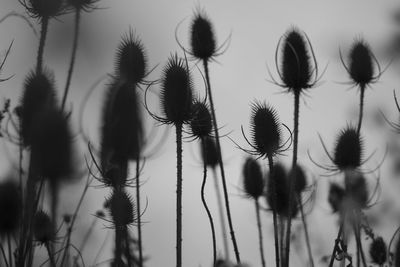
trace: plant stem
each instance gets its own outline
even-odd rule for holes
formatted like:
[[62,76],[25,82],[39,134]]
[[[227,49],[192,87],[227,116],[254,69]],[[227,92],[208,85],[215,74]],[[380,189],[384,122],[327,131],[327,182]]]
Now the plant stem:
[[[288,218],[286,235],[285,248],[285,262],[284,266],[289,267],[290,250],[290,246],[291,226],[292,219],[293,197],[296,177],[295,174],[290,181],[289,188],[289,197]],[[293,132],[294,132],[293,148],[292,169],[294,169],[297,163],[298,142],[299,126],[299,108],[300,90],[294,90],[294,128]]]
[[310,263],[310,267],[314,267],[314,262],[312,253],[311,244],[309,236],[307,224],[304,212],[303,206],[300,201],[300,195],[298,195],[297,198],[298,198],[298,202],[300,207],[301,217],[303,225],[305,236],[307,248]]
[[261,259],[262,267],[266,267],[264,253],[263,244],[263,240],[261,224],[260,213],[259,208],[259,204],[258,199],[255,199],[255,207],[256,211],[257,223],[259,238],[259,247]]
[[141,221],[141,216],[140,197],[140,158],[139,153],[137,153],[136,158],[136,199],[138,214],[137,218],[138,222],[137,221],[138,239],[139,259],[139,267],[143,266],[142,238]]
[[277,200],[276,189],[276,185],[275,181],[272,177],[273,173],[273,157],[270,155],[268,155],[269,170],[270,174],[270,179],[273,179],[273,185],[272,185],[274,189],[272,193],[273,193],[273,205],[272,209],[273,217],[274,235],[275,245],[275,255],[276,267],[280,267],[280,258],[279,243],[278,230],[278,226],[276,208]]
[[355,221],[354,225],[354,229],[355,235],[357,246],[357,250],[358,250],[362,260],[363,264],[364,267],[365,267],[369,266],[367,265],[365,255],[362,247],[361,238],[361,233],[360,228],[357,221],[356,223]]
[[9,257],[9,261],[10,267],[13,267],[12,251],[11,241],[10,237],[10,233],[8,233],[7,236],[8,249]]
[[45,246],[46,248],[48,253],[51,267],[56,267],[56,265],[53,253],[52,252],[51,247],[48,241],[47,243],[46,241]]
[[178,124],[176,127],[176,141],[177,147],[176,145],[177,161],[177,198],[176,205],[177,213],[176,222],[177,226],[176,239],[176,267],[182,267],[182,124]]
[[2,254],[4,261],[4,262],[6,266],[7,267],[9,267],[8,260],[7,262],[7,257],[2,244],[1,243],[0,241],[0,250]]
[[130,250],[130,245],[129,238],[130,240],[128,229],[125,225],[124,227],[125,245],[125,256],[127,260],[127,265],[128,267],[132,267],[132,258]]
[[213,173],[213,177],[217,200],[217,203],[219,212],[221,228],[223,244],[224,246],[225,260],[229,260],[230,256],[229,249],[228,241],[227,237],[226,232],[225,215],[224,217],[222,198],[219,185],[217,172],[215,168],[212,169]]
[[360,133],[363,117],[364,102],[365,86],[360,86],[360,104],[359,117],[357,131],[358,135]]
[[205,188],[207,176],[207,161],[206,157],[207,153],[206,151],[207,147],[203,139],[201,142],[203,146],[204,155],[204,159],[203,166],[204,166],[203,171],[203,179],[201,189],[201,199],[206,212],[209,219],[211,229],[212,237],[213,257],[213,266],[216,267],[216,243],[215,230],[212,215],[207,205],[207,203],[205,197]]
[[328,267],[332,267],[334,262],[336,253],[339,243],[341,239],[340,240],[343,231],[344,225],[344,221],[343,221],[340,226],[337,236],[335,240],[335,244],[331,256],[330,262]]
[[43,60],[43,56],[46,38],[47,36],[48,25],[49,19],[48,17],[43,17],[41,21],[41,34],[40,38],[38,51],[37,58],[36,73],[40,73],[42,70]]
[[208,60],[203,60],[203,63],[206,77],[207,89],[210,105],[211,112],[214,131],[216,142],[218,158],[223,186],[223,190],[224,194],[226,211],[228,220],[228,224],[230,229],[230,233],[233,246],[237,263],[240,264],[240,257],[234,231],[233,226],[231,215],[228,195],[226,183],[224,167],[222,159],[222,151],[220,143],[217,123],[215,111],[212,94],[209,75],[208,64]]
[[75,22],[74,37],[72,50],[69,68],[68,70],[67,79],[64,91],[64,96],[63,94],[61,109],[64,110],[65,105],[70,85],[74,66],[76,55],[78,45],[79,33],[79,27],[81,14],[81,10],[82,9],[78,8],[75,11]]

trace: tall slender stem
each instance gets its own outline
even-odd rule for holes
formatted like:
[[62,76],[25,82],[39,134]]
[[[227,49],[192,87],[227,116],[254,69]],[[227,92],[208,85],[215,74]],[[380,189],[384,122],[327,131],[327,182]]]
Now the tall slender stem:
[[70,85],[74,66],[76,55],[78,45],[79,33],[79,28],[81,13],[81,9],[77,8],[75,12],[75,24],[74,35],[72,51],[70,61],[65,88],[64,91],[64,96],[63,94],[61,109],[64,110],[65,105]]
[[[293,175],[290,181],[289,188],[289,204],[288,211],[289,209],[286,234],[285,247],[285,266],[287,267],[289,266],[290,250],[290,245],[291,227],[292,217],[293,201],[294,190],[296,177],[297,176]],[[297,163],[298,142],[299,126],[299,108],[300,90],[294,90],[294,127],[293,134],[294,132],[293,148],[292,169],[294,169]]]
[[10,234],[11,233],[7,233],[7,241],[8,245],[9,261],[10,267],[13,267],[12,249]]
[[305,236],[307,248],[310,263],[310,267],[314,267],[314,262],[312,253],[311,244],[309,236],[307,224],[305,216],[304,211],[303,205],[301,203],[300,196],[299,193],[297,197],[298,201],[296,202],[298,202],[300,207],[301,217],[303,225]]
[[334,248],[333,249],[328,267],[332,267],[335,259],[336,252],[338,248],[341,238],[341,236],[343,232],[344,225],[344,221],[343,221],[340,226],[337,236],[335,240]]
[[229,200],[226,183],[224,167],[222,159],[222,151],[220,143],[217,123],[212,94],[209,75],[208,64],[208,60],[203,60],[203,63],[206,77],[207,89],[210,105],[213,124],[214,131],[216,142],[218,158],[220,169],[223,187],[224,196],[225,200],[225,204],[228,221],[228,226],[229,224],[231,238],[234,250],[237,263],[240,263],[240,257],[233,226],[230,209]]
[[272,186],[274,189],[272,193],[273,195],[273,205],[272,209],[273,217],[274,235],[275,247],[275,255],[276,267],[280,267],[280,258],[279,243],[278,230],[278,226],[276,208],[277,201],[276,188],[276,184],[274,179],[272,178],[273,172],[273,157],[270,155],[268,155],[269,171],[270,175],[270,179],[273,179],[272,181],[273,185]]
[[48,253],[51,267],[56,267],[56,263],[54,257],[51,247],[51,246],[48,241],[47,243],[46,241],[45,246],[46,248]]
[[141,220],[141,215],[140,196],[140,160],[139,153],[137,153],[136,158],[136,201],[138,213],[137,220],[138,220],[137,224],[138,236],[138,240],[139,258],[139,267],[143,267],[143,256],[142,239]]
[[41,21],[41,34],[40,38],[38,51],[37,55],[37,59],[36,72],[38,73],[42,71],[43,61],[43,56],[46,38],[47,36],[48,25],[49,19],[48,17],[43,17]]
[[229,260],[230,256],[229,249],[228,241],[226,231],[225,217],[223,209],[223,205],[222,198],[220,190],[217,172],[215,168],[212,169],[213,173],[213,177],[216,194],[217,199],[217,203],[219,212],[221,229],[225,256],[225,260]]
[[216,267],[216,244],[215,229],[213,221],[212,215],[208,207],[205,197],[205,188],[207,176],[207,158],[206,160],[207,153],[206,151],[207,147],[203,139],[201,141],[203,148],[204,154],[203,159],[204,157],[203,168],[203,179],[201,189],[201,198],[202,202],[207,214],[210,224],[212,236],[213,259],[213,266]]
[[357,133],[360,133],[363,117],[364,103],[365,87],[366,86],[360,86],[360,103],[359,118],[358,122]]
[[262,229],[261,224],[260,211],[258,199],[255,199],[255,205],[257,221],[257,225],[259,238],[259,247],[261,259],[262,267],[266,267],[265,259],[264,255],[263,242]]
[[177,169],[177,187],[176,194],[177,192],[176,210],[177,214],[176,221],[177,226],[176,239],[176,267],[182,267],[182,124],[178,124],[176,127],[176,137]]

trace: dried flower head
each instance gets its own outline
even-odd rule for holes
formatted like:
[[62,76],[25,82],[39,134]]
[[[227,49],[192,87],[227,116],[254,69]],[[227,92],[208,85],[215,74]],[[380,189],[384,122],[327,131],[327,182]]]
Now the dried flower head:
[[251,141],[249,141],[243,132],[243,128],[242,131],[243,135],[250,146],[253,150],[241,149],[252,155],[262,157],[272,157],[283,152],[287,150],[290,145],[288,145],[290,138],[282,144],[282,141],[280,125],[276,111],[272,107],[267,105],[263,103],[256,102],[252,104],[252,111],[250,124],[251,132]]
[[201,149],[203,160],[205,159],[207,166],[211,168],[216,168],[218,164],[218,154],[215,141],[213,137],[206,137],[202,139]]
[[45,244],[54,240],[54,236],[52,223],[50,218],[48,214],[42,210],[39,211],[35,213],[34,220],[33,229],[35,240],[41,244]]
[[345,195],[345,190],[339,185],[335,183],[330,183],[328,197],[328,201],[334,213],[342,209],[343,200]]
[[[319,77],[318,66],[313,50],[312,46],[306,34],[294,28],[286,32],[286,33],[279,41],[275,55],[276,69],[281,82],[278,82],[270,75],[274,83],[280,87],[285,88],[294,93],[300,94],[304,90],[315,86],[321,77]],[[279,48],[281,51],[281,62],[278,63]]]
[[114,190],[110,198],[106,200],[109,203],[108,206],[113,224],[115,228],[119,228],[126,227],[131,225],[135,222],[136,216],[134,211],[134,207],[133,202],[130,195],[128,195],[125,191],[121,190]]
[[305,173],[303,169],[300,165],[296,165],[289,173],[289,179],[295,179],[292,177],[296,176],[295,181],[295,187],[294,189],[296,194],[300,194],[305,190],[307,183],[307,179]]
[[122,37],[122,40],[117,50],[116,63],[116,72],[121,79],[129,83],[134,84],[141,83],[145,77],[147,73],[147,57],[142,43],[138,37],[130,30],[127,34]]
[[254,199],[258,199],[264,192],[264,178],[261,167],[255,159],[249,157],[249,158],[246,159],[243,169],[243,175],[244,189],[246,194],[250,197]]
[[334,163],[339,170],[354,169],[360,167],[362,163],[363,149],[363,142],[359,134],[355,128],[351,127],[348,127],[343,130],[340,133],[337,140],[334,152]]
[[67,4],[71,7],[77,10],[82,10],[88,12],[96,8],[95,5],[99,0],[67,0]]
[[26,9],[30,15],[34,18],[45,19],[47,19],[61,15],[64,11],[64,9],[63,0],[18,0]]
[[164,114],[165,118],[156,118],[160,121],[170,124],[181,125],[190,122],[193,101],[192,96],[192,89],[193,85],[189,70],[187,67],[186,62],[175,54],[169,58],[168,62],[163,72],[161,95],[161,107]]
[[204,13],[199,11],[195,13],[195,14],[191,24],[190,31],[191,51],[193,56],[199,59],[203,60],[207,60],[211,58],[216,52],[216,42],[213,28],[211,23],[208,17]]
[[34,117],[44,109],[54,107],[56,106],[56,93],[54,82],[54,76],[50,71],[46,70],[42,70],[42,72],[37,72],[33,71],[29,73],[24,83],[23,94],[20,103],[19,113],[20,123],[20,133],[23,145],[28,146],[31,144],[32,132]]
[[18,227],[22,212],[22,208],[20,194],[16,184],[10,180],[0,183],[0,209],[1,213],[0,220],[0,235],[7,234],[12,234]]
[[360,39],[354,42],[350,50],[348,57],[348,66],[344,61],[340,51],[340,56],[342,63],[349,75],[354,84],[363,88],[372,83],[374,83],[379,79],[383,72],[382,72],[379,64],[371,50],[368,44],[364,40]]
[[372,262],[380,266],[381,266],[386,262],[387,258],[387,247],[385,242],[382,237],[376,237],[372,242],[370,245],[369,250],[369,252]]
[[212,129],[212,120],[208,105],[204,102],[199,101],[195,101],[193,104],[192,109],[192,117],[190,121],[190,125],[191,133],[193,137],[202,139],[211,135]]
[[35,118],[33,122],[31,153],[31,160],[35,173],[40,177],[47,178],[51,182],[58,182],[67,178],[69,178],[73,171],[73,166],[72,161],[73,155],[72,142],[72,138],[67,117],[63,112],[56,108],[48,108],[39,113]]

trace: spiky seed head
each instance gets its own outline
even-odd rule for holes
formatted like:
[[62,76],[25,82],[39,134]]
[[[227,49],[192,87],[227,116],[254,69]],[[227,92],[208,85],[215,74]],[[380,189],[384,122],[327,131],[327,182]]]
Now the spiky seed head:
[[200,142],[202,142],[201,147],[203,162],[205,161],[208,167],[215,168],[218,164],[218,154],[216,145],[215,141],[213,137],[206,137]]
[[107,201],[109,204],[109,209],[110,213],[113,223],[116,228],[126,227],[134,223],[135,219],[135,216],[133,202],[130,196],[125,191],[121,190],[114,190],[111,196]]
[[[143,131],[142,116],[135,86],[133,86],[126,82],[118,80],[114,80],[110,85],[106,95],[102,121],[101,138],[101,156],[103,163],[110,162],[110,158],[119,159],[136,159],[137,155],[140,155],[143,138]],[[104,170],[108,168],[107,166],[103,166]]]
[[306,39],[302,33],[297,29],[295,28],[288,31],[285,35],[283,40],[282,49],[282,58],[281,63],[280,70],[282,81],[287,88],[292,91],[300,93],[301,90],[309,88],[311,84],[313,69],[311,62],[310,53],[308,45]]
[[350,200],[352,204],[356,205],[357,208],[364,208],[367,206],[368,196],[368,190],[365,178],[361,173],[353,170],[349,170],[345,172],[345,183],[346,197]]
[[168,62],[163,72],[161,95],[161,104],[162,110],[165,116],[166,122],[177,125],[181,125],[190,121],[193,101],[192,96],[192,80],[188,69],[184,60],[180,58],[175,54],[169,58]]
[[202,12],[197,12],[194,17],[192,21],[191,28],[191,44],[192,54],[197,58],[203,60],[208,60],[213,56],[216,51],[216,42],[213,27],[210,21],[206,15],[202,14]]
[[50,217],[47,213],[42,210],[39,211],[35,213],[34,219],[33,228],[35,240],[42,244],[45,244],[52,241],[54,237],[52,222]]
[[56,93],[53,74],[47,70],[42,70],[41,72],[31,71],[26,78],[23,87],[23,94],[20,101],[19,111],[20,127],[20,134],[24,146],[29,146],[31,143],[31,139],[34,117],[44,109],[56,106]]
[[335,183],[331,183],[329,187],[328,200],[329,203],[334,213],[341,210],[345,194],[345,190],[339,185]]
[[1,214],[0,219],[0,235],[8,234],[12,234],[18,227],[22,212],[22,208],[20,194],[16,184],[10,180],[0,183],[0,210]]
[[[267,188],[266,199],[269,206],[272,210],[274,209],[277,214],[281,216],[287,217],[289,213],[289,192],[288,175],[285,169],[280,163],[274,165],[273,172],[269,174],[267,182]],[[295,217],[298,211],[296,201],[293,201],[292,212],[292,216]]]
[[71,7],[77,10],[81,10],[88,11],[92,10],[94,7],[95,3],[96,3],[100,0],[67,0],[67,4]]
[[58,15],[62,14],[64,8],[63,1],[64,0],[19,0],[20,3],[25,7],[32,17],[42,19],[46,19],[58,16]]
[[145,50],[142,43],[138,37],[131,31],[123,37],[121,42],[117,50],[116,61],[116,72],[120,77],[123,80],[129,83],[133,83],[134,84],[142,82],[145,77],[147,69],[147,59],[146,55]]
[[210,135],[212,130],[212,120],[210,112],[208,107],[206,103],[198,101],[195,101],[192,107],[192,117],[190,121],[190,125],[192,136],[200,138],[204,138]]
[[261,167],[258,162],[254,159],[250,157],[246,159],[243,169],[243,175],[244,189],[246,194],[250,197],[254,199],[258,199],[264,192],[264,178]]
[[363,87],[371,82],[374,78],[374,69],[372,53],[369,46],[364,40],[359,40],[354,42],[350,51],[349,58],[349,74],[354,83]]
[[63,181],[70,180],[73,169],[73,158],[72,137],[68,120],[65,114],[57,108],[49,108],[44,110],[37,115],[33,123],[31,153],[31,161],[35,172],[39,177],[43,177],[47,179],[51,182],[57,183]]
[[107,158],[106,155],[101,155],[105,158],[102,157],[101,165],[103,176],[101,180],[105,186],[110,186],[114,188],[122,188],[126,185],[128,173],[128,160],[125,158],[119,158],[115,157]]
[[281,133],[278,119],[276,111],[272,107],[268,106],[264,103],[253,103],[252,106],[251,123],[250,123],[252,138],[252,143],[258,154],[265,156],[274,156],[279,149],[281,141]]
[[369,250],[369,252],[372,262],[380,266],[381,266],[386,262],[387,258],[387,247],[385,242],[382,237],[376,237],[372,242],[370,245]]
[[355,169],[361,166],[362,159],[363,153],[363,143],[362,139],[356,129],[350,126],[340,132],[337,138],[336,145],[334,152],[334,163],[339,170]]
[[294,189],[296,194],[300,194],[304,191],[307,184],[307,180],[306,175],[303,168],[299,165],[297,165],[293,168],[292,168],[289,174],[289,179],[295,179],[295,187]]

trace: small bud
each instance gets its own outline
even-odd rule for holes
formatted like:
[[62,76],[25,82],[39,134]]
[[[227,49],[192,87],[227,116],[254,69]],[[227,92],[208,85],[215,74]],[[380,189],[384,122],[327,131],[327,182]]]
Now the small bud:
[[385,242],[382,237],[376,237],[372,242],[369,248],[369,253],[373,263],[377,264],[377,265],[381,266],[386,262],[387,258],[387,247]]
[[215,168],[218,164],[218,152],[216,146],[216,144],[213,137],[207,137],[202,140],[203,144],[201,144],[201,148],[203,161],[204,163],[204,158],[206,158],[206,163],[208,167]]
[[305,190],[307,183],[307,181],[306,176],[302,167],[298,165],[297,165],[290,171],[289,175],[290,179],[295,179],[295,188],[294,189],[296,194],[300,194]]
[[331,183],[329,189],[328,197],[328,201],[334,213],[341,210],[345,193],[345,191],[342,187],[335,183]]
[[34,219],[33,231],[34,231],[35,240],[43,244],[47,243],[53,240],[54,236],[52,229],[52,223],[50,218],[48,214],[45,212],[41,210],[36,213]]
[[124,227],[130,225],[135,222],[135,217],[133,203],[130,196],[125,192],[121,190],[114,190],[111,196],[112,197],[106,201],[109,203],[109,207],[110,213],[114,226],[118,228]]
[[191,132],[194,137],[203,138],[204,138],[210,135],[212,130],[212,120],[210,112],[208,107],[207,104],[202,102],[197,101],[193,104],[192,109],[192,117],[190,122],[190,126]]
[[247,195],[252,198],[257,199],[263,194],[264,190],[264,179],[262,171],[260,166],[257,161],[251,158],[247,158],[244,165],[243,169],[244,185],[244,189]]

